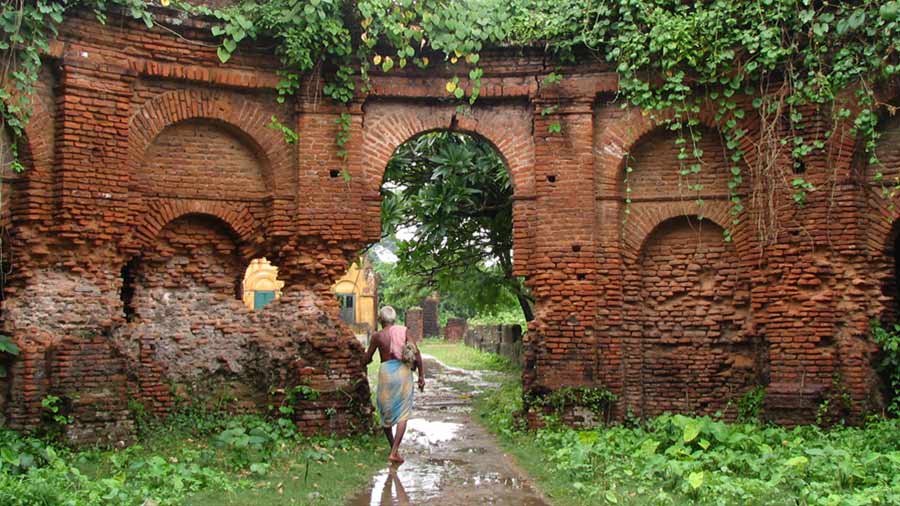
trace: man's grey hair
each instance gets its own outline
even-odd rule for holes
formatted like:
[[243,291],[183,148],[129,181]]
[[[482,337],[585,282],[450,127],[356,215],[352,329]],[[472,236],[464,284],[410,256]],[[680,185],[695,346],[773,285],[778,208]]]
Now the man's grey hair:
[[383,306],[379,312],[379,320],[384,324],[393,324],[396,319],[396,312],[394,308],[390,306]]

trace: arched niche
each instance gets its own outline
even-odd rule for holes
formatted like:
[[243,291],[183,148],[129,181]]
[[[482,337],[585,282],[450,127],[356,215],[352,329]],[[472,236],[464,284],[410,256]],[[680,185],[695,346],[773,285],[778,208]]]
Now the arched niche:
[[140,165],[138,188],[145,197],[165,197],[204,198],[220,200],[262,200],[268,193],[265,174],[268,170],[266,158],[248,137],[231,125],[217,120],[198,118],[185,120],[164,128],[148,147]]
[[639,376],[641,413],[645,416],[654,416],[667,411],[706,414],[723,411],[732,416],[726,409],[728,401],[736,398],[759,383],[759,367],[762,351],[750,324],[750,275],[741,263],[734,245],[723,240],[722,227],[710,221],[682,215],[660,223],[643,244],[636,265],[639,278],[640,333],[638,347],[640,361],[630,361],[631,369],[626,374]]

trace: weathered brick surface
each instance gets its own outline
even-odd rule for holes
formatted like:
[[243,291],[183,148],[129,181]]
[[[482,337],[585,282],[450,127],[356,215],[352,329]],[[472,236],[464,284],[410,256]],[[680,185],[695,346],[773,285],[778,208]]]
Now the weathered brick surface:
[[[751,172],[758,156],[756,115],[746,113],[742,194],[746,213],[733,225],[726,183],[730,172],[712,110],[702,112],[699,146],[705,153],[700,174],[683,178],[673,138],[653,117],[615,102],[617,75],[589,61],[564,69],[561,84],[545,83],[546,69],[558,67],[537,51],[485,50],[481,97],[473,107],[447,102],[445,80],[466,73],[463,65],[374,73],[369,87],[345,107],[320,99],[321,77],[308,75],[294,101],[276,103],[277,57],[243,46],[225,66],[218,62],[208,26],[203,20],[166,18],[172,11],[158,11],[189,40],[121,18],[102,27],[88,11],[71,16],[53,43],[33,99],[34,114],[19,148],[28,170],[22,175],[3,174],[4,269],[8,272],[1,323],[22,349],[0,391],[0,408],[9,426],[32,428],[41,422],[40,400],[49,393],[63,397],[76,421],[71,436],[81,441],[128,436],[130,398],[164,414],[179,395],[228,390],[241,400],[235,409],[253,409],[278,400],[284,389],[305,381],[326,393],[318,401],[301,403],[295,418],[305,431],[350,431],[368,416],[368,393],[359,345],[338,317],[338,306],[328,288],[364,246],[379,239],[379,190],[387,161],[400,144],[426,131],[450,129],[482,136],[495,146],[509,166],[513,188],[514,267],[536,297],[535,317],[523,339],[524,388],[533,395],[566,385],[608,388],[620,396],[613,413],[715,412],[755,385],[767,388],[766,417],[785,424],[812,421],[822,399],[850,398],[840,410],[855,417],[881,405],[872,363],[876,350],[867,336],[870,319],[890,320],[898,314],[896,267],[898,209],[887,202],[848,125],[838,125],[827,147],[802,159],[805,179],[818,187],[802,207],[792,204],[794,165],[788,148],[767,160],[765,178]],[[276,264],[285,283],[283,298],[258,312],[247,312],[236,296],[238,281],[249,260],[262,255]],[[877,152],[888,180],[900,172],[900,124],[886,117]],[[347,158],[341,158],[334,142],[342,112],[352,119]],[[810,110],[807,124],[795,126],[808,136],[833,128],[829,118]],[[268,124],[273,116],[298,130],[300,142],[290,146]],[[722,242],[722,227],[732,228],[733,243]],[[702,226],[685,218],[703,214]],[[626,160],[633,171],[624,184]]]
[[452,342],[457,342],[463,340],[467,330],[467,321],[463,318],[449,318],[441,333],[445,340]]
[[730,414],[725,403],[760,383],[759,356],[762,348],[753,335],[749,318],[750,282],[748,272],[741,268],[733,244],[722,242],[722,228],[707,220],[674,218],[660,224],[644,245],[635,269],[639,274],[626,288],[626,295],[640,302],[631,307],[627,317],[640,323],[629,340],[625,362],[626,399],[639,415],[653,416],[667,411],[711,414],[720,411]]
[[408,330],[408,336],[412,339],[419,341],[424,337],[423,326],[423,309],[418,307],[408,308],[405,315],[405,324]]
[[426,337],[437,337],[441,335],[439,320],[439,296],[435,294],[426,298],[422,302],[422,315],[423,335]]

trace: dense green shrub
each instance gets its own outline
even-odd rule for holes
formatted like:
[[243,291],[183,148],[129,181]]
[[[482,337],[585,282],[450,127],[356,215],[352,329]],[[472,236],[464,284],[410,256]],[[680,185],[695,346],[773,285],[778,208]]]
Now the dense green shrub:
[[194,410],[176,414],[169,420],[148,425],[137,444],[124,449],[94,449],[77,451],[8,430],[0,430],[0,506],[103,506],[180,505],[192,495],[203,492],[226,493],[250,489],[256,479],[265,478],[275,463],[288,458],[298,460],[308,477],[311,467],[321,469],[323,464],[333,460],[335,454],[364,446],[371,452],[370,439],[307,438],[298,433],[293,423],[286,419],[266,420],[256,416],[230,416]]
[[522,463],[561,504],[700,505],[867,505],[900,504],[900,419],[875,419],[864,427],[838,427],[827,431],[810,425],[791,429],[754,423],[728,423],[708,417],[665,415],[629,426],[612,425],[592,430],[574,430],[555,423],[533,433],[526,430],[516,415],[522,408],[522,390],[512,375],[501,388],[487,392],[478,401],[477,412],[481,420],[502,437],[507,449],[517,455]]

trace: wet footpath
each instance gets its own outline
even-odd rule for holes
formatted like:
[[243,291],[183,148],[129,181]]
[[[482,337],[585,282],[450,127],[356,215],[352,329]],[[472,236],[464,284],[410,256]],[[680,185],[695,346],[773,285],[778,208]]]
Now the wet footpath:
[[368,487],[349,502],[347,506],[394,506],[417,505],[466,506],[485,505],[510,506],[549,506],[530,481],[499,446],[493,435],[471,418],[471,398],[479,391],[497,386],[496,373],[485,371],[469,371],[445,366],[431,357],[425,356],[428,381],[424,395],[417,390],[414,408],[400,452],[406,460],[400,467],[387,465],[373,477]]

